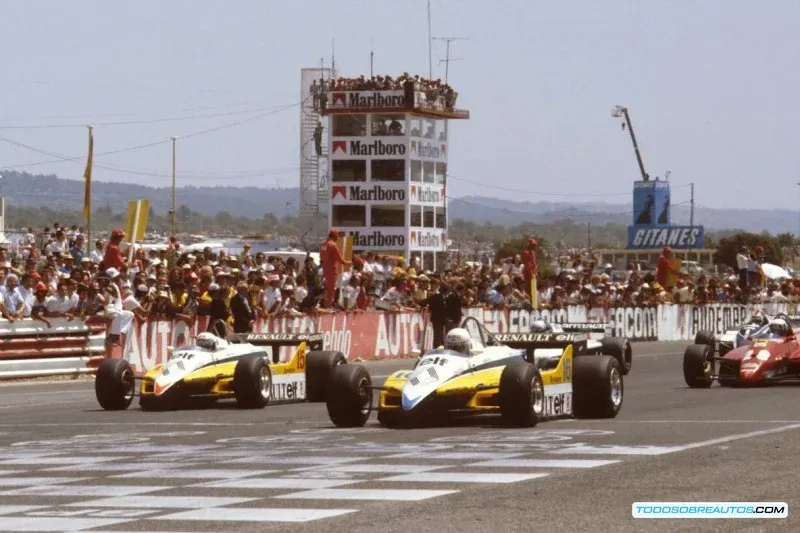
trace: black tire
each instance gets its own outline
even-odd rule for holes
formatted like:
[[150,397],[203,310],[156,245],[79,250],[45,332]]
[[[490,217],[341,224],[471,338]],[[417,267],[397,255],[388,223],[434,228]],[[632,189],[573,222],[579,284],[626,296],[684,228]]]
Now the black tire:
[[713,357],[713,351],[709,345],[705,344],[694,344],[687,347],[684,354],[683,363],[683,373],[686,384],[691,388],[709,388],[713,382],[713,376],[715,373],[715,363]]
[[615,418],[621,409],[624,396],[624,384],[622,370],[616,358],[606,355],[592,357],[579,357],[573,359],[573,413],[576,418]]
[[330,377],[334,368],[348,363],[345,357],[341,352],[335,351],[311,351],[306,354],[306,389],[307,401],[312,402],[325,402],[328,396],[327,392],[330,381]]
[[703,330],[697,333],[694,340],[694,344],[708,345],[711,349],[713,355],[715,347],[715,337],[713,331]]
[[369,418],[372,402],[372,384],[370,375],[363,365],[337,365],[331,373],[328,388],[328,396],[326,402],[328,414],[332,422],[338,427],[363,427]]
[[265,357],[257,356],[248,356],[239,360],[234,371],[233,382],[234,394],[239,408],[258,409],[266,407],[271,399],[272,387],[272,374]]
[[134,373],[128,361],[124,359],[105,359],[98,368],[95,381],[95,391],[98,402],[104,410],[125,410],[130,406],[134,398],[136,385]]
[[601,340],[602,346],[602,353],[614,357],[618,362],[623,375],[628,375],[632,367],[632,349],[630,341],[624,338],[609,337]]
[[544,418],[545,399],[543,382],[539,371],[534,365],[526,362],[508,364],[501,374],[499,386],[499,402],[501,414],[504,421],[510,425],[521,427],[533,427]]

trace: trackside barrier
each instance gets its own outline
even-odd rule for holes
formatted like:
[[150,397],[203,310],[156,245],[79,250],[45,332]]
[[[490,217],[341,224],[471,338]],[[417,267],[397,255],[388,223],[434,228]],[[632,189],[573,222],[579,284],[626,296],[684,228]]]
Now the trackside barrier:
[[[551,322],[589,322],[607,324],[614,336],[626,337],[634,341],[692,341],[699,330],[711,330],[717,335],[737,325],[757,309],[769,314],[781,312],[796,314],[797,304],[759,304],[755,305],[713,304],[703,306],[664,304],[650,307],[588,308],[581,306],[535,310],[492,310],[480,308],[464,308],[464,316],[473,316],[490,331],[500,333],[527,332],[532,321],[542,318]],[[430,349],[433,338],[425,312],[401,312],[367,311],[368,312],[323,314],[312,316],[283,317],[256,321],[254,332],[302,333],[323,332],[324,349],[340,351],[350,360],[364,360],[408,357],[414,349]],[[88,323],[53,318],[53,328],[46,328],[43,323],[26,320],[13,323],[0,319],[0,378],[80,373],[94,370],[106,355],[104,347],[107,321],[100,317],[91,319]],[[197,334],[207,329],[207,318],[199,317],[194,321],[152,319],[142,322],[135,321],[110,351],[110,356],[127,358],[139,374],[167,360],[169,347],[179,347],[193,342]],[[285,361],[291,356],[291,348],[283,348],[278,356]]]
[[104,351],[105,327],[103,323],[90,323],[80,320],[69,320],[62,318],[52,318],[50,327],[39,320],[26,319],[10,322],[0,318],[0,378],[24,378],[44,376],[81,374],[89,372],[87,365],[92,356],[102,355]]

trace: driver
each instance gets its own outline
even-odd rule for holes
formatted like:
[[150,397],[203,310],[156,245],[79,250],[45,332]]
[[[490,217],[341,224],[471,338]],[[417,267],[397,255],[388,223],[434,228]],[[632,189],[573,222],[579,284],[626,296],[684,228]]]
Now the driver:
[[196,342],[197,346],[205,349],[212,350],[216,350],[220,339],[209,332],[203,332],[197,335]]
[[766,316],[760,311],[755,311],[752,316],[750,320],[750,324],[755,324],[763,326],[769,322]]
[[539,319],[532,322],[530,331],[533,333],[546,333],[551,332],[551,327],[545,320]]
[[446,336],[444,344],[444,348],[458,352],[468,356],[472,356],[472,340],[468,331],[463,328],[456,328],[449,331]]
[[782,319],[775,319],[769,324],[769,328],[770,332],[784,337],[789,335],[792,333],[792,329],[786,321]]

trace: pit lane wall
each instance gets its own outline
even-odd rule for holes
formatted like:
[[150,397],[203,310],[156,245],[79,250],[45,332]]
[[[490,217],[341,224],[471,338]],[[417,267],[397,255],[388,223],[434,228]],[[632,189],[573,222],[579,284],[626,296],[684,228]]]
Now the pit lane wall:
[[[588,309],[582,305],[557,309],[527,310],[491,310],[480,308],[464,309],[464,316],[473,316],[491,332],[527,332],[532,321],[541,318],[557,323],[570,322],[609,323],[615,336],[623,336],[635,341],[692,341],[699,330],[709,330],[719,334],[743,321],[757,308],[771,315],[778,312],[796,313],[797,304],[765,304],[753,305],[713,304],[702,306],[666,304],[652,307],[628,307],[605,309]],[[0,318],[0,379],[56,375],[71,375],[89,372],[105,354],[104,344],[107,319],[96,317],[87,322],[52,319],[52,329],[43,323],[27,319],[12,323]],[[325,349],[341,351],[351,361],[406,357],[415,349],[431,348],[432,334],[426,313],[369,311],[357,313],[339,313],[258,320],[254,329],[258,332],[298,333],[323,332]],[[139,373],[165,361],[170,346],[181,346],[192,342],[196,335],[207,328],[207,318],[199,317],[195,322],[150,320],[133,324],[111,355],[128,359]],[[278,355],[281,360],[288,360],[292,352],[290,348],[283,348]]]

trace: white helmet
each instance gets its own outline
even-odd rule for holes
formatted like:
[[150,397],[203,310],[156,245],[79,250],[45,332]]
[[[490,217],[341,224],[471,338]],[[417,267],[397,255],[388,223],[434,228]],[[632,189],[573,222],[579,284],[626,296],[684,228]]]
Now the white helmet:
[[471,337],[468,331],[462,328],[456,328],[447,333],[445,340],[444,347],[446,349],[456,351],[469,356],[471,352]]
[[203,332],[197,335],[196,342],[197,346],[203,348],[212,350],[216,349],[219,339],[210,332]]
[[549,332],[550,328],[547,322],[541,319],[539,319],[532,322],[530,330],[533,333],[540,333]]
[[776,319],[771,322],[769,326],[769,330],[774,333],[784,336],[788,336],[792,331],[791,327],[789,325],[785,320],[781,319]]

